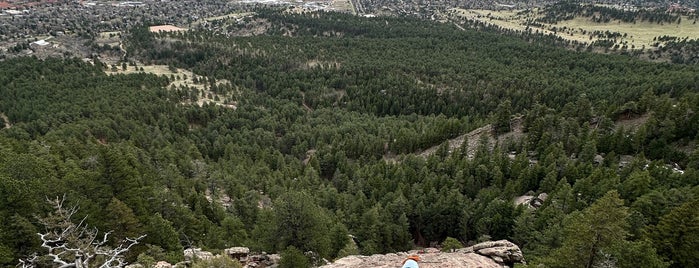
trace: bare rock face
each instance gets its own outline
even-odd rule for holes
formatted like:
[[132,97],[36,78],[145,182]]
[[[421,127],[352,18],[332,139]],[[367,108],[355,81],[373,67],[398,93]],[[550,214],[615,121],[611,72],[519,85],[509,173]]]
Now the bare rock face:
[[212,258],[215,256],[210,252],[201,250],[200,248],[190,248],[183,251],[185,259],[191,261],[196,259],[203,260],[207,260]]
[[280,255],[276,254],[267,254],[263,251],[262,253],[250,255],[247,257],[245,261],[240,261],[244,264],[244,268],[260,268],[273,267],[277,267],[277,266],[281,259]]
[[165,261],[160,261],[158,262],[152,267],[157,268],[172,268],[173,266],[169,263]]
[[446,268],[469,267],[494,268],[501,268],[504,266],[508,266],[512,267],[516,262],[524,263],[524,258],[518,246],[506,240],[501,240],[481,243],[472,247],[464,248],[452,253],[444,253],[432,248],[399,253],[391,253],[384,255],[360,256],[355,255],[342,258],[335,261],[336,262],[320,267],[325,268],[391,268],[400,267],[403,261],[410,255],[416,255],[420,256],[421,260],[419,264],[421,268]]
[[497,262],[508,266],[512,266],[516,263],[526,263],[523,255],[519,247],[513,243],[509,241],[505,240],[499,240],[497,241],[490,241],[477,244],[472,247],[474,252],[481,255],[490,257]]
[[234,255],[238,254],[243,255],[248,255],[250,252],[249,248],[245,247],[232,247],[224,250],[225,254],[230,255]]
[[533,209],[537,209],[543,205],[545,200],[548,198],[548,194],[544,193],[542,193],[537,196],[527,195],[520,196],[515,198],[514,203],[515,206],[523,205],[528,208]]

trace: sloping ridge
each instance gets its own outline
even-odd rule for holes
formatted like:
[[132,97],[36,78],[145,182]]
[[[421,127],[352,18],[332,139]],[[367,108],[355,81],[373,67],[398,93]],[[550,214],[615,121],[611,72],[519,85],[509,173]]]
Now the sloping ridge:
[[[467,148],[469,157],[473,157],[478,144],[480,141],[482,135],[487,135],[491,146],[494,145],[494,139],[492,133],[492,126],[489,124],[487,124],[468,133],[448,140],[450,152],[456,149],[461,147],[464,141],[468,140],[468,144]],[[426,158],[434,154],[438,149],[441,145],[437,145],[423,151],[419,153],[419,156]]]
[[[492,150],[497,144],[501,144],[509,139],[518,140],[524,136],[522,124],[523,118],[524,117],[520,116],[510,120],[511,127],[511,131],[496,136],[493,128],[491,124],[489,124],[452,139],[447,140],[449,147],[449,151],[451,152],[461,147],[464,141],[468,140],[467,153],[469,158],[473,158],[476,150],[484,134],[488,140],[488,149]],[[419,153],[418,155],[424,158],[426,158],[432,155],[438,150],[441,145],[436,145]]]
[[446,268],[469,267],[494,268],[513,267],[515,263],[526,263],[519,247],[513,243],[506,240],[500,240],[498,241],[490,241],[477,244],[471,247],[463,248],[449,253],[445,253],[433,248],[429,248],[421,250],[414,250],[407,252],[385,254],[385,255],[378,254],[370,256],[362,256],[354,255],[345,257],[337,260],[333,263],[320,267],[323,268],[393,268],[400,267],[405,259],[411,255],[417,255],[420,257],[419,268]]

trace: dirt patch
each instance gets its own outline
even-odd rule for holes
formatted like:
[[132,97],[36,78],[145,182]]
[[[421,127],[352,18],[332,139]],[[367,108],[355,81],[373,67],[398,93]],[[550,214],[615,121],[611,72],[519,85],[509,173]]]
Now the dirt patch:
[[615,127],[617,130],[623,128],[627,130],[635,130],[646,123],[650,117],[650,113],[647,113],[642,115],[635,117],[626,118],[617,120],[615,123]]
[[150,32],[158,33],[159,32],[174,32],[185,31],[188,29],[178,27],[173,25],[159,25],[157,26],[153,26],[149,27]]
[[308,164],[314,155],[316,154],[317,150],[315,149],[311,149],[306,152],[306,157],[302,160],[302,164],[304,165],[308,165]]

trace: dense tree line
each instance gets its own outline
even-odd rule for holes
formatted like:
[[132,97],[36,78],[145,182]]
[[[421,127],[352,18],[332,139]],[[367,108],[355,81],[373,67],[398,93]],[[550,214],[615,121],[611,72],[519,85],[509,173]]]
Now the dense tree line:
[[[600,55],[564,50],[537,39],[523,40],[483,28],[463,31],[453,26],[404,18],[361,18],[337,13],[285,14],[262,10],[257,17],[271,23],[267,35],[229,38],[201,31],[156,36],[134,29],[130,54],[146,61],[190,68],[206,82],[228,80],[237,93],[237,110],[213,104],[199,106],[182,103],[189,89],[168,88],[171,78],[146,74],[105,76],[101,64],[92,65],[77,59],[16,58],[0,62],[0,109],[13,125],[0,131],[0,265],[14,267],[17,259],[38,250],[38,216],[51,210],[44,198],[65,194],[67,201],[78,206],[90,225],[113,232],[113,239],[148,234],[127,259],[181,260],[181,249],[194,246],[214,250],[243,245],[260,251],[283,252],[287,263],[309,263],[299,252],[314,251],[321,257],[400,251],[441,242],[449,236],[465,242],[507,238],[522,246],[529,261],[553,267],[587,267],[615,261],[619,266],[696,267],[697,220],[699,153],[696,149],[699,127],[699,73],[696,66],[649,63],[618,55]],[[486,138],[450,149],[444,141],[492,122],[496,134],[508,134],[512,117],[521,116],[523,137],[500,140],[493,149]],[[536,210],[513,205],[516,195],[545,193],[550,197]],[[442,144],[435,154],[423,158],[413,153]],[[645,124],[625,125],[630,119],[643,119]]]

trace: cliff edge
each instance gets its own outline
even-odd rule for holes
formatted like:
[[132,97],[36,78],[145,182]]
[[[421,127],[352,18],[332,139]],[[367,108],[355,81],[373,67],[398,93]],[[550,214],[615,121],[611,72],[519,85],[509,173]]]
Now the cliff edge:
[[400,267],[403,261],[410,255],[419,255],[421,260],[419,264],[421,268],[427,268],[472,267],[491,268],[513,267],[514,263],[526,263],[520,249],[517,245],[506,240],[499,240],[480,243],[470,247],[459,249],[454,252],[442,252],[434,248],[429,248],[421,250],[414,250],[406,252],[385,254],[385,255],[378,254],[370,256],[360,256],[356,255],[344,257],[328,265],[320,266],[324,268],[391,268]]

